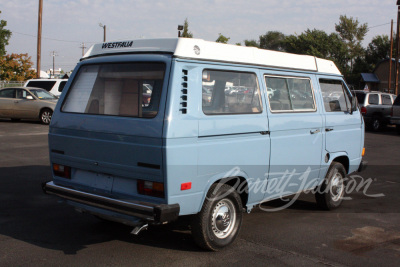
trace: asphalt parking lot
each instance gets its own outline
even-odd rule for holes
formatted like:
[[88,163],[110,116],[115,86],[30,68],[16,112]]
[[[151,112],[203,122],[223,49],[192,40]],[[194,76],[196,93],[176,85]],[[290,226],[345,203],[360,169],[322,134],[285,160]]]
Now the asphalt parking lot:
[[[89,266],[122,266],[133,265],[180,266],[184,265],[197,266],[213,265],[294,266],[326,265],[331,266],[400,266],[400,136],[396,134],[394,128],[388,128],[382,133],[366,133],[366,159],[369,163],[367,170],[360,174],[365,181],[371,181],[370,185],[351,192],[349,197],[338,210],[329,212],[318,210],[313,197],[309,194],[304,194],[289,208],[275,212],[268,212],[256,208],[252,213],[245,215],[240,236],[233,245],[220,252],[206,252],[199,249],[194,243],[188,229],[183,223],[162,227],[153,227],[137,236],[130,235],[131,228],[123,225],[102,221],[89,215],[81,215],[55,197],[42,194],[41,183],[51,179],[48,156],[47,137],[48,126],[33,122],[13,122],[6,120],[0,120],[0,266]],[[263,204],[263,208],[274,207],[283,204],[278,201]]]

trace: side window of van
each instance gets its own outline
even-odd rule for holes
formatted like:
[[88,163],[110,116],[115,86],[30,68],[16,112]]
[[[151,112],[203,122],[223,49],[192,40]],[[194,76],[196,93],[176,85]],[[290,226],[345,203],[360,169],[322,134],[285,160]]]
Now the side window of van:
[[124,64],[103,64],[82,66],[79,71],[62,107],[63,112],[79,113],[101,115],[131,117],[148,118],[152,118],[156,116],[158,111],[165,70],[165,64],[161,63],[128,63]]
[[270,108],[272,112],[293,111],[316,111],[315,103],[310,79],[306,78],[278,77],[274,77],[266,76],[265,79],[267,90],[267,92]]
[[53,87],[55,85],[56,81],[53,81],[50,80],[46,81],[29,81],[27,85],[27,87],[35,87],[44,89],[48,91],[50,91]]
[[262,109],[260,93],[256,75],[253,73],[235,72],[215,70],[203,70],[202,95],[202,107],[204,114],[208,115],[229,114],[240,114],[261,113]]
[[67,82],[65,81],[61,81],[59,85],[58,92],[62,92]]
[[350,102],[348,93],[343,84],[340,80],[336,80],[320,79],[320,83],[324,104],[326,112],[344,112],[350,110]]

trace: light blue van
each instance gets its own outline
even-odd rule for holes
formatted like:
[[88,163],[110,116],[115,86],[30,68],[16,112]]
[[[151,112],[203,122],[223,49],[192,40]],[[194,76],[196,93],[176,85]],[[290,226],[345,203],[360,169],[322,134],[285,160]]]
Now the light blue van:
[[105,43],[94,45],[78,64],[63,91],[53,115],[49,132],[50,159],[53,171],[53,181],[43,184],[44,192],[62,197],[79,211],[93,214],[99,217],[133,226],[136,234],[148,224],[166,224],[184,215],[191,215],[191,229],[195,242],[205,249],[218,250],[232,243],[239,233],[243,212],[248,212],[261,203],[315,188],[316,203],[323,209],[333,209],[341,204],[345,191],[345,175],[363,169],[364,124],[356,103],[334,62],[313,57],[210,42],[197,39],[175,38],[171,39],[155,39]]

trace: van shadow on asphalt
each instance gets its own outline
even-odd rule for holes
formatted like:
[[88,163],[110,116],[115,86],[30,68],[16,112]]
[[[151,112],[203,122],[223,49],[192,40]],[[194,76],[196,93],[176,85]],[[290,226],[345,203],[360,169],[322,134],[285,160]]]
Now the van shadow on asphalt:
[[[49,166],[24,166],[22,167],[14,167],[0,168],[0,235],[6,236],[45,248],[62,251],[66,254],[74,254],[90,245],[116,240],[124,242],[133,249],[137,246],[144,246],[165,248],[182,251],[200,251],[193,241],[188,226],[188,218],[186,217],[176,223],[161,227],[152,227],[136,236],[130,234],[132,228],[121,224],[103,221],[87,214],[79,214],[70,206],[60,201],[57,197],[44,194],[40,183],[51,180],[51,172]],[[342,207],[332,212],[343,213],[373,213],[398,212],[397,204],[400,200],[398,194],[400,182],[396,181],[389,182],[385,179],[378,179],[372,185],[368,192],[372,194],[384,193],[384,197],[376,198],[368,197],[362,192],[354,192],[350,194],[351,200],[345,201]],[[325,212],[318,209],[315,203],[313,195],[309,194],[302,194],[291,206],[286,209],[278,211],[278,213],[306,213]],[[275,208],[286,204],[282,199],[263,203],[262,208]],[[255,209],[258,218],[264,211]],[[382,167],[376,166],[376,173]],[[370,169],[370,173],[374,173],[374,168]],[[400,171],[397,167],[393,172]]]
[[174,249],[182,251],[200,251],[194,243],[188,230],[176,224],[166,227],[152,227],[136,236],[130,234],[133,228],[120,224],[100,220],[91,215],[78,213],[70,206],[62,202],[57,197],[44,194],[41,188],[41,183],[52,179],[49,166],[25,166],[19,167],[0,168],[0,235],[23,241],[44,248],[62,251],[66,254],[74,254],[90,245],[115,240],[123,241],[133,246],[140,245]]

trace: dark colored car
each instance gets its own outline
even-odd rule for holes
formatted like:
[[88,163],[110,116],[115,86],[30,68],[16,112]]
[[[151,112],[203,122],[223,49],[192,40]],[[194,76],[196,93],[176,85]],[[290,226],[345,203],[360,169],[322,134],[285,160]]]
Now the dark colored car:
[[367,127],[369,129],[373,131],[378,131],[383,129],[386,125],[390,124],[391,112],[393,103],[396,98],[395,94],[384,93],[376,91],[369,92],[356,90],[355,92],[360,108],[362,114]]

